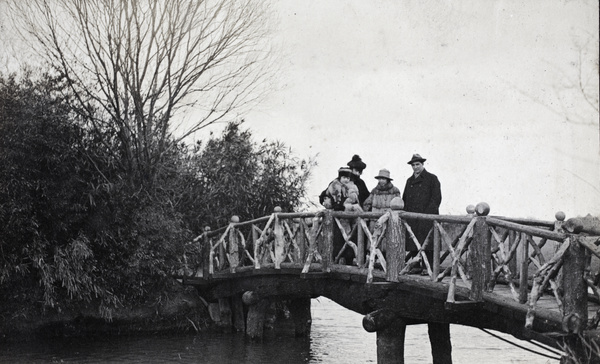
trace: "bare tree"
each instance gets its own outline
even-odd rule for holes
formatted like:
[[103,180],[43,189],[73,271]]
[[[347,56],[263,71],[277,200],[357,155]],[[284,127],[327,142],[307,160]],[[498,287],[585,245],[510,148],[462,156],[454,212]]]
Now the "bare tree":
[[[573,43],[578,52],[577,60],[572,64],[577,73],[570,74],[560,69],[556,69],[556,72],[562,75],[561,85],[555,86],[555,91],[559,100],[578,98],[582,101],[582,104],[588,107],[592,114],[597,116],[599,112],[598,83],[600,75],[599,70],[598,47],[598,33],[594,33],[583,31],[583,34],[578,37],[573,39]],[[564,116],[569,123],[583,125],[597,125],[599,120],[596,117],[591,119],[584,117],[579,113],[569,110],[563,102],[560,109],[555,111],[560,115]]]
[[[252,104],[260,98],[271,73],[268,39],[268,10],[266,2],[250,0],[40,0],[13,0],[10,6],[15,24],[39,55],[67,80],[79,107],[92,127],[104,131],[109,130],[118,135],[121,157],[127,169],[142,173],[145,178],[152,177],[162,158],[173,145],[208,125],[222,120],[231,113]],[[187,120],[180,117],[182,109],[192,107],[194,113]]]
[[[573,48],[577,50],[577,57],[572,60],[568,68],[557,65],[549,60],[544,63],[554,73],[560,76],[560,80],[551,86],[558,103],[549,103],[542,101],[539,97],[529,93],[512,84],[513,88],[533,101],[543,106],[548,110],[565,121],[570,125],[597,129],[600,143],[599,94],[600,71],[599,67],[598,48],[599,41],[598,32],[592,32],[578,28],[572,36],[573,42]],[[597,4],[590,0],[591,9],[598,11]]]

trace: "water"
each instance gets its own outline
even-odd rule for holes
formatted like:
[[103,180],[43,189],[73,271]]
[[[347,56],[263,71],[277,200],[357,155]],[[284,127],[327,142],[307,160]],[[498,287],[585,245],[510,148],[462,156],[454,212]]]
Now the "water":
[[[362,327],[362,316],[341,307],[329,300],[321,298],[312,301],[313,324],[310,338],[294,339],[293,331],[273,330],[267,332],[264,342],[252,342],[244,339],[243,334],[208,334],[148,337],[107,337],[100,339],[66,339],[6,344],[0,347],[0,363],[217,363],[222,364],[253,363],[330,363],[334,364],[365,363],[376,363],[376,334],[366,332]],[[451,332],[453,348],[453,362],[457,364],[466,363],[511,363],[554,364],[558,361],[545,358],[512,346],[477,329],[451,325]],[[408,326],[406,333],[405,363],[432,363],[426,325]],[[539,352],[544,350],[501,333],[502,336]]]

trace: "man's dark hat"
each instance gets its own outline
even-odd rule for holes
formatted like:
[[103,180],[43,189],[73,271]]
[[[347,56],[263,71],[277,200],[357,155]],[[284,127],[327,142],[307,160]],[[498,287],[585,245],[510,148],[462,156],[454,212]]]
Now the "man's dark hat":
[[426,161],[426,159],[421,157],[419,154],[414,154],[413,153],[412,158],[407,164],[412,164],[416,162],[420,162],[422,163]]
[[364,170],[366,167],[366,165],[362,160],[359,155],[354,155],[351,161],[346,164],[351,168],[356,169],[360,171]]

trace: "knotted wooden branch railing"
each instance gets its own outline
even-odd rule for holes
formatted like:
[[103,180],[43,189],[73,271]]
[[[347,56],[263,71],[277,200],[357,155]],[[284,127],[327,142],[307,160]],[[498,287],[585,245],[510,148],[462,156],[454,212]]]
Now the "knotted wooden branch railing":
[[[367,284],[376,280],[399,281],[400,277],[411,273],[411,267],[423,261],[428,279],[434,282],[448,282],[447,302],[451,308],[456,303],[455,293],[458,284],[469,289],[469,302],[479,302],[487,292],[493,292],[498,283],[508,286],[514,300],[529,307],[525,325],[532,327],[538,301],[547,292],[553,296],[558,308],[565,318],[565,330],[577,332],[587,327],[596,327],[600,321],[600,312],[587,324],[587,292],[588,286],[600,302],[600,275],[593,275],[589,268],[589,253],[600,257],[600,237],[569,234],[562,229],[565,214],[558,213],[554,222],[488,216],[489,205],[482,203],[475,206],[470,206],[465,216],[429,215],[398,211],[371,213],[354,213],[325,210],[313,213],[284,213],[279,210],[268,216],[244,222],[234,217],[226,228],[213,233],[208,229],[193,242],[199,244],[203,264],[195,275],[207,278],[219,272],[235,273],[241,269],[281,269],[283,264],[300,268],[304,275],[317,270],[323,272],[341,271],[365,275]],[[424,241],[418,241],[408,221],[412,219],[431,221],[432,227]],[[406,239],[410,239],[418,249],[417,255],[406,262]],[[354,260],[343,262],[343,257],[349,250]],[[434,252],[432,262],[427,259],[427,250]]]

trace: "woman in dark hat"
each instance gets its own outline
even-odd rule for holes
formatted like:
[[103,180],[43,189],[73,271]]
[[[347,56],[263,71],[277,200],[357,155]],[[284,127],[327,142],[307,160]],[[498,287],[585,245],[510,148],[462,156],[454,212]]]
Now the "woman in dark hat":
[[366,164],[362,160],[359,155],[354,155],[351,160],[347,163],[348,167],[352,169],[352,174],[351,181],[357,186],[359,193],[358,197],[360,206],[363,207],[364,201],[368,198],[370,193],[368,188],[366,186],[365,182],[361,178],[362,171],[366,168]]
[[362,210],[358,205],[358,190],[355,184],[351,182],[352,174],[351,168],[342,167],[338,169],[338,177],[332,181],[319,197],[320,202],[325,208],[340,211],[349,210],[354,211],[357,209]]
[[[352,171],[349,167],[342,167],[338,169],[338,177],[332,181],[319,197],[320,202],[325,208],[337,211],[347,211],[362,212],[362,208],[359,204],[358,197],[358,189],[355,184],[351,181]],[[334,228],[333,235],[333,255],[337,257],[338,253],[342,250],[345,244],[345,240],[339,228]],[[350,248],[346,248],[337,263],[341,264],[352,263],[354,259],[354,251]],[[341,219],[340,223],[346,234],[350,234],[351,227],[347,219]]]

